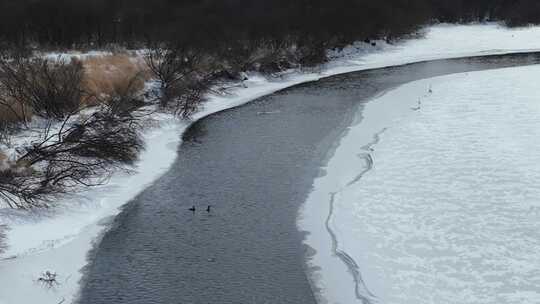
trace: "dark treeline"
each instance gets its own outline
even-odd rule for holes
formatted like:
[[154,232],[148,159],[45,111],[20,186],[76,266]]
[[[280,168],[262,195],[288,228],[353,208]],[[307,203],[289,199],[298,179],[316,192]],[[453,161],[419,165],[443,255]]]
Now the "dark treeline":
[[293,38],[296,42],[323,43],[338,46],[352,41],[380,37],[392,38],[410,32],[420,25],[433,21],[461,22],[483,20],[499,20],[514,25],[540,22],[540,2],[536,0],[383,0],[379,1],[355,0],[149,0],[0,0],[0,39],[5,42],[20,45],[36,44],[53,47],[101,47],[111,43],[129,46],[136,46],[152,41],[172,41],[196,47],[214,48],[239,42],[261,40],[280,41]]

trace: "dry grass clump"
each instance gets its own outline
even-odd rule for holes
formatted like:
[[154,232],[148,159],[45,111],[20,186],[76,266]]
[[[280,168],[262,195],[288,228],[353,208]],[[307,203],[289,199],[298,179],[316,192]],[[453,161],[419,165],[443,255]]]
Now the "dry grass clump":
[[85,75],[83,81],[83,88],[88,92],[89,97],[86,103],[91,105],[99,103],[100,100],[121,95],[132,95],[140,91],[144,88],[145,82],[149,79],[150,75],[142,58],[131,56],[128,54],[112,54],[114,55],[93,56],[83,59],[82,62],[85,71]]
[[8,101],[4,103],[0,101],[0,122],[8,124],[12,124],[31,120],[32,110],[16,102],[12,101]]

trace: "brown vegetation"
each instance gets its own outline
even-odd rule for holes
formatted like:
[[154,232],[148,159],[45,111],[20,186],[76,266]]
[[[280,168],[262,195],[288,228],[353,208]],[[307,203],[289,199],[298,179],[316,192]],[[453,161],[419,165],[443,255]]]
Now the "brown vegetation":
[[8,100],[6,104],[0,103],[0,122],[11,124],[21,122],[21,117],[23,121],[28,121],[31,119],[32,113],[31,109],[27,108],[27,107],[23,109],[23,105],[21,105],[13,101]]
[[125,54],[112,54],[114,55],[93,56],[83,59],[82,62],[84,69],[83,87],[90,97],[86,101],[87,104],[94,105],[105,99],[116,96],[128,94],[132,95],[143,90],[145,81],[149,79],[150,74],[142,58]]

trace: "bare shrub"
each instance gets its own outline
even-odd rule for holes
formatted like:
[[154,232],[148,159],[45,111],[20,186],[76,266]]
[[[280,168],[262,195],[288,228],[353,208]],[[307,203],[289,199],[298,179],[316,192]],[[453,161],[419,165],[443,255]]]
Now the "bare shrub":
[[145,57],[145,61],[153,75],[159,81],[161,88],[165,89],[168,87],[180,82],[184,81],[191,76],[196,73],[196,69],[199,57],[195,51],[185,49],[178,47],[168,47],[154,46],[147,54]]
[[274,73],[286,70],[297,66],[298,63],[295,55],[296,49],[296,45],[290,40],[277,41],[275,40],[262,40],[250,57],[250,68],[264,73]]
[[209,84],[202,80],[193,79],[190,81],[185,81],[181,83],[177,83],[174,85],[167,88],[166,93],[170,99],[169,106],[171,107],[175,114],[184,118],[189,118],[198,108],[201,103],[204,99],[204,93],[208,90]]
[[237,78],[240,73],[250,70],[254,70],[253,65],[253,54],[256,53],[258,43],[254,41],[243,41],[231,46],[226,46],[219,52],[217,56],[224,59],[221,68],[225,71],[227,76],[233,79]]
[[24,123],[30,121],[32,114],[32,110],[26,105],[18,103],[8,96],[5,96],[4,92],[0,90],[0,124],[5,125],[13,125],[19,123]]
[[24,147],[24,153],[14,164],[0,171],[0,196],[11,208],[26,208],[46,206],[50,203],[52,199],[70,191],[79,186],[96,186],[104,183],[112,171],[116,169],[125,169],[124,165],[133,163],[143,148],[143,144],[138,131],[139,127],[137,117],[130,115],[117,115],[111,107],[104,105],[102,109],[86,117],[82,116],[74,120],[69,117],[65,119],[61,128],[54,132],[47,130],[40,141]]
[[[11,144],[12,124],[12,123],[2,120],[0,120],[0,144],[10,145]],[[0,151],[0,161],[1,163],[4,159],[5,155],[3,155]]]
[[0,104],[10,110],[13,115],[19,110],[23,111],[21,119],[26,120],[28,116],[24,111],[31,108],[34,114],[46,118],[61,120],[79,109],[83,95],[82,85],[83,67],[80,62],[74,60],[69,62],[59,59],[54,61],[40,58],[17,56],[8,58],[4,55],[0,60],[0,92]]
[[57,273],[49,272],[51,271],[46,271],[38,278],[38,282],[42,283],[44,287],[48,288],[52,288],[60,284],[57,279],[58,276]]
[[164,108],[173,108],[176,113],[183,117],[189,117],[197,108],[203,100],[204,93],[209,89],[212,79],[212,73],[211,68],[203,68],[204,65],[208,63],[203,55],[196,51],[179,47],[162,47],[156,46],[149,51],[145,58],[146,63],[153,76],[159,83],[159,91],[157,95],[160,102],[160,106]]
[[319,46],[312,47],[308,46],[303,46],[298,49],[297,58],[299,64],[303,67],[313,67],[318,65],[327,61],[326,48]]

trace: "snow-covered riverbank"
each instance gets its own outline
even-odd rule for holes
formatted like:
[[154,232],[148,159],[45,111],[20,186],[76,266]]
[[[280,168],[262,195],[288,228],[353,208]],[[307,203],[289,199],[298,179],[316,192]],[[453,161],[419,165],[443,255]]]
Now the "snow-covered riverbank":
[[[531,66],[452,75],[419,81],[405,85],[371,102],[364,112],[365,120],[350,129],[327,167],[327,175],[316,182],[316,190],[311,196],[306,209],[333,197],[333,212],[328,224],[338,240],[338,250],[355,261],[364,284],[359,293],[376,303],[536,303],[540,300],[540,267],[536,254],[540,249],[538,188],[535,183],[540,177],[538,150],[540,107],[538,90],[534,82],[540,75],[540,66]],[[325,286],[325,294],[331,302],[357,303],[351,276],[333,282],[331,263],[318,259],[322,266],[321,281]]]
[[[114,176],[108,186],[96,188],[66,199],[58,204],[64,207],[37,213],[2,211],[0,215],[0,224],[10,225],[8,244],[10,247],[0,262],[0,304],[36,303],[58,303],[64,299],[67,304],[76,298],[82,268],[86,263],[86,255],[112,218],[119,212],[119,208],[167,170],[174,160],[181,138],[181,134],[187,127],[189,123],[180,123],[167,116],[158,117],[161,127],[150,130],[146,135],[147,149],[141,157],[136,174]],[[440,25],[427,29],[425,39],[405,41],[397,45],[380,45],[374,48],[361,44],[347,49],[317,73],[303,73],[292,71],[279,80],[269,80],[253,74],[243,87],[232,90],[230,96],[212,96],[204,108],[194,118],[199,119],[214,112],[242,104],[256,98],[299,83],[316,80],[331,75],[353,71],[432,59],[540,50],[540,27],[511,30],[494,25],[478,25],[462,26]],[[46,289],[35,282],[45,270],[57,271],[60,284],[53,289]]]

